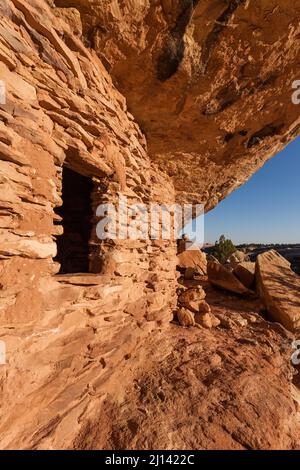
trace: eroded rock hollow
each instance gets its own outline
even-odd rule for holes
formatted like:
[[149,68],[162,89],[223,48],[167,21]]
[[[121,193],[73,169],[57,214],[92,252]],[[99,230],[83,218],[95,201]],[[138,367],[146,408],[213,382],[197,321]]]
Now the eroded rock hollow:
[[[269,326],[264,321],[254,328],[266,339],[259,352],[249,352],[248,367],[254,378],[250,380],[243,365],[243,355],[218,355],[203,332],[192,333],[198,342],[208,343],[206,352],[199,346],[190,368],[180,373],[176,361],[185,362],[194,339],[182,331],[178,337],[170,325],[177,302],[176,240],[98,240],[96,210],[100,203],[116,204],[120,195],[127,197],[128,204],[203,203],[208,211],[251,176],[261,166],[299,134],[299,109],[291,102],[292,82],[298,77],[300,42],[300,4],[294,1],[208,0],[117,1],[65,0],[2,0],[0,6],[0,80],[6,84],[6,96],[0,107],[0,334],[6,346],[7,362],[0,366],[0,448],[142,448],[169,447],[238,448],[293,448],[297,409],[290,392],[291,371],[280,346],[282,331],[267,333]],[[236,426],[219,427],[224,395],[229,394],[231,378],[218,376],[216,394],[212,391],[213,373],[223,364],[236,378],[236,393],[224,419],[237,421]],[[254,428],[265,419],[275,422],[271,432],[260,431],[255,438],[243,430],[243,423]],[[208,400],[207,408],[198,398],[193,406],[193,391],[182,397],[182,381],[191,380],[198,395]],[[176,407],[173,401],[178,399],[187,416],[177,416],[181,431],[177,435],[172,427]],[[267,354],[269,335],[274,341],[272,361],[263,360],[257,371],[260,355]],[[264,376],[274,385],[266,410],[260,404],[269,386]],[[133,415],[121,409],[128,397],[136,404]],[[245,416],[237,418],[234,407],[244,402]],[[158,432],[152,426],[157,418],[167,420]],[[216,339],[234,348],[221,331]],[[191,416],[202,416],[202,425],[191,420]],[[208,439],[196,440],[204,432]],[[203,361],[212,365],[202,370]],[[254,382],[260,383],[254,394]],[[189,440],[192,428],[195,436]]]

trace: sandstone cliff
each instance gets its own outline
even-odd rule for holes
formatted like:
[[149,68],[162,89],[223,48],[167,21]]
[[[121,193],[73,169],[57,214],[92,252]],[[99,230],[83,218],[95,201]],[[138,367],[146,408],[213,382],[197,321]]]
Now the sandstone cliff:
[[[214,339],[210,331],[176,334],[170,324],[177,301],[176,245],[174,240],[97,240],[95,211],[100,202],[114,204],[120,195],[127,196],[129,203],[172,203],[176,201],[204,202],[209,210],[299,133],[298,108],[291,103],[291,82],[297,78],[300,6],[290,1],[132,1],[2,0],[0,6],[0,77],[7,85],[6,103],[0,105],[0,338],[6,343],[7,362],[0,366],[0,448],[74,448],[138,446],[159,446],[251,448],[296,447],[297,408],[290,392],[291,379],[286,334],[264,321],[249,331],[217,331],[219,349],[224,348],[224,358],[215,357],[205,370],[201,369],[207,358],[200,355],[201,341],[213,351]],[[64,173],[70,171],[90,180],[91,232],[88,238],[87,272],[61,273],[57,255],[58,239],[62,234],[64,218],[57,210],[63,203]],[[171,435],[193,416],[206,424],[193,426],[194,431],[204,428],[211,437],[219,427],[223,409],[218,403],[232,403],[225,418],[232,421],[242,406],[237,432],[230,426],[213,441],[191,441],[186,435]],[[263,330],[264,342],[258,353],[251,351],[248,366],[255,379],[249,379],[242,352],[236,359],[240,344],[252,344]],[[193,391],[181,398],[182,383],[186,380],[204,395],[209,390],[208,403],[194,401]],[[233,397],[225,374],[218,376],[222,363],[235,369],[237,393]],[[132,423],[128,414],[127,392],[134,402],[149,400],[139,416],[138,406]],[[284,430],[284,434],[259,431],[256,417]],[[169,438],[154,435],[153,423],[161,421],[165,410],[167,422],[161,429]],[[178,400],[189,417],[178,416],[175,429],[171,429]],[[266,375],[274,386],[268,407],[261,406],[268,387]],[[273,349],[275,357],[260,364],[258,360]],[[243,423],[257,435],[256,439],[241,428]],[[177,376],[187,359],[192,365]],[[147,391],[139,396],[133,384]],[[143,442],[144,429],[153,431]],[[163,390],[154,393],[157,380]],[[117,428],[107,424],[114,418]],[[100,431],[99,420],[107,425]],[[261,382],[254,394],[254,383]],[[227,313],[236,311],[231,305]]]
[[173,178],[177,194],[177,200],[202,201],[209,210],[233,190],[242,184],[272,156],[299,134],[299,110],[291,102],[292,84],[297,78],[300,49],[300,3],[290,0],[203,0],[134,0],[119,2],[87,0],[53,0],[57,7],[75,6],[81,14],[83,38],[87,45],[95,49],[117,87],[127,99],[129,109],[146,135],[150,157]]

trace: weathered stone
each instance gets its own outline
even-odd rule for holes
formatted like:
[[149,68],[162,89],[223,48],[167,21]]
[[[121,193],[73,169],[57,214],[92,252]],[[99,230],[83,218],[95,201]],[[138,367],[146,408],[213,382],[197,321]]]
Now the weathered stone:
[[243,251],[237,250],[232,254],[231,254],[226,263],[226,264],[229,268],[233,269],[240,263],[247,261],[249,261],[249,256],[244,253]]
[[[150,335],[153,329],[170,322],[176,303],[176,242],[168,240],[99,240],[96,231],[96,209],[102,203],[117,205],[120,192],[128,198],[128,204],[153,203],[174,204],[175,196],[172,181],[150,161],[144,136],[134,119],[127,111],[126,99],[116,88],[97,55],[72,34],[68,25],[58,17],[54,16],[45,0],[2,0],[0,6],[0,79],[6,82],[5,103],[0,103],[0,226],[0,307],[1,311],[0,332],[1,339],[11,331],[6,343],[9,355],[9,377],[1,388],[6,406],[0,411],[1,447],[23,445],[34,448],[33,440],[39,441],[39,430],[53,421],[53,417],[62,411],[69,416],[69,392],[76,399],[78,392],[83,399],[91,380],[90,374],[93,367],[95,382],[107,381],[103,364],[109,362],[113,369]],[[90,180],[91,229],[85,270],[58,274],[62,263],[55,258],[66,219],[60,208],[64,201],[64,177],[67,169]],[[82,214],[76,196],[83,190],[80,183],[71,191],[77,215]],[[79,233],[72,233],[68,246],[75,244]],[[9,429],[3,430],[3,421],[10,422]],[[78,19],[77,9],[68,13]],[[7,373],[8,366],[1,366],[1,372]],[[45,389],[41,406],[40,389]],[[53,389],[61,398],[56,402]],[[67,16],[61,10],[59,16]],[[149,283],[150,275],[155,282]]]
[[194,288],[190,288],[182,292],[179,297],[178,300],[182,305],[186,306],[191,302],[199,302],[204,300],[206,296],[204,289],[200,286]]
[[19,255],[31,258],[41,258],[55,257],[56,253],[56,244],[45,237],[44,236],[44,240],[36,240],[32,238],[27,239],[11,233],[8,235],[0,231],[0,237],[1,241],[0,248],[0,254],[6,256],[14,256]]
[[[209,1],[175,1],[150,2],[135,0],[113,3],[96,0],[79,0],[76,5],[81,14],[84,35],[89,43],[97,52],[128,102],[129,108],[143,128],[147,137],[151,158],[173,178],[178,200],[204,203],[210,209],[244,182],[268,160],[299,133],[298,126],[299,110],[291,101],[291,85],[295,79],[295,68],[299,60],[299,10],[295,9],[293,0],[272,0],[257,2],[247,0],[216,2],[213,7]],[[60,0],[60,5],[74,6],[74,0]]]
[[291,331],[296,331],[300,330],[300,277],[291,270],[289,262],[275,251],[271,250],[258,256],[256,263],[256,280],[257,290],[271,318],[284,326]]
[[195,323],[205,328],[210,329],[214,327],[216,327],[220,325],[220,320],[213,314],[212,314],[210,308],[209,310],[205,310],[198,312],[200,313],[195,314]]
[[10,72],[8,68],[2,63],[0,63],[0,73],[1,79],[7,83],[7,91],[12,93],[22,100],[26,102],[34,102],[37,100],[36,89],[29,83],[22,78],[19,74]]
[[250,289],[254,287],[255,277],[255,263],[253,262],[245,261],[238,264],[233,271],[234,275],[241,281],[244,286]]
[[236,314],[231,316],[232,320],[236,325],[237,325],[241,327],[246,327],[248,325],[248,321],[245,317],[244,319],[240,314]]
[[208,278],[211,283],[216,286],[234,293],[241,294],[249,294],[252,292],[242,284],[234,275],[234,274],[219,263],[209,262],[208,265]]
[[213,328],[214,327],[218,327],[220,324],[221,323],[219,319],[213,314],[211,314],[211,319]]
[[185,327],[194,326],[195,324],[195,318],[193,313],[192,312],[186,309],[182,308],[177,311],[177,317],[180,324],[180,325]]
[[75,8],[69,7],[71,8],[65,9],[67,8],[55,8],[54,13],[59,17],[66,21],[76,36],[82,37],[82,24],[79,11]]
[[211,315],[209,313],[205,313],[203,314],[199,314],[195,316],[195,322],[201,326],[208,329],[211,329],[213,326]]
[[204,300],[202,301],[198,304],[198,312],[201,313],[210,313],[211,311],[210,305],[205,301]]
[[[267,367],[256,368],[269,346],[250,358],[244,375],[239,376],[246,357],[239,358],[235,337],[223,331],[217,339],[208,331],[186,330],[167,325],[177,303],[176,240],[129,240],[108,238],[100,242],[96,232],[96,209],[102,203],[118,205],[120,195],[127,196],[129,204],[173,204],[177,201],[203,202],[209,210],[298,134],[299,109],[292,104],[290,87],[299,59],[299,12],[291,0],[273,6],[251,2],[218,3],[213,9],[207,1],[117,2],[101,2],[97,0],[0,0],[0,80],[6,80],[6,101],[0,104],[0,182],[1,186],[0,337],[6,343],[8,362],[1,366],[0,448],[104,448],[106,435],[109,448],[123,445],[125,435],[129,447],[140,445],[151,448],[190,445],[206,449],[211,444],[237,448],[292,446],[292,402],[289,398],[287,359],[270,373],[273,388],[265,374]],[[88,198],[91,211],[84,272],[56,276],[64,261],[54,257],[67,218],[64,209],[67,169],[87,179],[92,187]],[[156,379],[171,392],[162,408],[150,397],[147,430],[155,426],[151,439],[145,438],[140,403],[133,407],[126,391],[142,382],[142,374],[151,379],[144,388],[163,401],[165,395],[153,387]],[[232,375],[229,386],[225,374],[209,374],[210,342],[224,351],[224,370]],[[195,413],[209,397],[209,413],[199,421],[199,433],[185,432],[181,423],[194,423]],[[190,300],[190,307],[208,312],[201,314],[203,325],[209,328],[218,324],[204,300]],[[224,397],[220,413],[210,413],[216,403],[220,404],[211,388],[211,376]],[[84,211],[75,202],[83,187],[82,182],[73,187],[71,204],[82,217]],[[229,397],[235,411],[244,406],[240,423],[225,407]],[[184,307],[181,311],[183,324],[194,325],[193,313]],[[169,405],[177,415],[163,419],[156,413],[168,411]],[[78,243],[78,232],[72,231],[69,246]],[[197,358],[194,370],[181,366]],[[180,339],[168,342],[174,328]],[[170,388],[170,369],[177,385]],[[125,407],[118,417],[116,412],[125,399]],[[184,432],[173,434],[178,423]],[[226,432],[215,439],[215,429]],[[124,420],[124,411],[131,409],[129,418]],[[197,388],[192,399],[187,390]],[[274,410],[277,427],[273,435]],[[238,392],[232,397],[232,382]],[[255,376],[249,380],[249,366]],[[269,409],[263,399],[268,394]],[[157,422],[163,423],[157,435]],[[133,420],[134,409],[140,414]],[[99,422],[104,423],[99,435]]]
[[212,262],[219,263],[219,261],[214,255],[210,254],[209,254],[205,257],[207,258],[207,262],[210,262],[208,261]]
[[193,249],[195,250],[188,250],[184,251],[178,255],[178,267],[181,269],[185,269],[189,268],[194,270],[194,272],[203,275],[207,274],[207,268],[206,255],[202,251]]

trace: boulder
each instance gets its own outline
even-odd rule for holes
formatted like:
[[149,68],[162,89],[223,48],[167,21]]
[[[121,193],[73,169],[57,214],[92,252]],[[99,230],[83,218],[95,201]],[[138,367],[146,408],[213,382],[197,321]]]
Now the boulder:
[[209,329],[219,326],[221,322],[220,321],[216,316],[211,313],[207,313],[204,313],[203,314],[199,313],[195,315],[195,320],[196,326],[199,325],[205,328]]
[[195,321],[194,314],[188,310],[183,308],[182,308],[177,311],[177,319],[181,326],[190,327],[188,326],[193,326],[195,325]]
[[250,289],[253,287],[255,280],[255,262],[245,261],[243,262],[238,264],[235,268],[233,272],[236,277],[241,281],[244,286]]
[[243,285],[232,272],[219,263],[213,262],[208,262],[208,278],[211,283],[216,286],[235,293],[240,294],[250,294],[253,292]]
[[231,254],[227,261],[228,265],[233,268],[235,268],[237,264],[242,263],[240,262],[250,261],[250,259],[248,255],[242,251],[238,250],[237,250],[232,254]]
[[274,250],[272,250],[259,255],[256,262],[256,285],[257,291],[261,298],[269,314],[271,319],[280,323],[292,332],[300,330],[300,277],[291,270],[289,262]]
[[204,314],[209,313],[211,312],[211,308],[209,304],[204,300],[203,300],[199,303],[198,307],[198,311],[199,313],[203,313]]
[[179,303],[184,307],[189,310],[193,312],[199,312],[200,307],[202,304],[204,300],[206,295],[205,292],[202,287],[196,287],[198,288],[194,288],[188,289],[181,294],[178,299]]
[[201,275],[205,275],[207,272],[207,266],[206,255],[202,251],[198,249],[188,250],[184,251],[178,255],[178,262],[177,264],[180,270],[185,270],[189,268],[194,269],[195,272]]
[[199,314],[195,316],[195,322],[199,325],[205,328],[210,329],[213,327],[212,319],[209,313],[204,313],[206,314]]

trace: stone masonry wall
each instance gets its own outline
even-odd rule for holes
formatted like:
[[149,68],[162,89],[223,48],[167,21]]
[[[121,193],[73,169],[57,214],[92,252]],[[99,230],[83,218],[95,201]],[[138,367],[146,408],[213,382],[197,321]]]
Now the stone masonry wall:
[[94,186],[92,206],[94,214],[100,202],[116,203],[120,194],[128,198],[128,203],[173,203],[174,191],[171,181],[152,165],[148,158],[145,138],[127,109],[124,97],[115,89],[109,76],[94,52],[86,49],[63,21],[53,16],[44,0],[2,0],[0,7],[0,79],[6,83],[6,103],[0,105],[0,339],[6,343],[7,363],[0,368],[0,447],[40,447],[47,433],[59,433],[67,447],[81,427],[78,417],[88,405],[91,390],[100,404],[108,390],[112,372],[120,363],[128,360],[137,346],[152,330],[171,320],[176,300],[176,255],[175,242],[163,241],[108,240],[100,243],[93,229],[91,242],[91,274],[73,275],[58,275],[59,265],[53,259],[56,254],[56,237],[62,233],[62,227],[54,210],[61,205],[61,178],[63,165],[93,179]]

